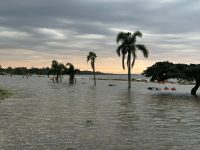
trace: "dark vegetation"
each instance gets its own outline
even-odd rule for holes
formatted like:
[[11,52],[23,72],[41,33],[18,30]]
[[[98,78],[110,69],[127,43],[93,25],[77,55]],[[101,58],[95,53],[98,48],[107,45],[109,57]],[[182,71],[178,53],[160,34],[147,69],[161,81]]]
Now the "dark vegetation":
[[33,67],[31,68],[23,67],[19,67],[11,68],[13,67],[4,68],[0,67],[0,75],[10,74],[11,75],[23,75],[32,74],[43,75],[47,75],[50,69],[49,67],[43,68],[37,68]]
[[[14,75],[28,75],[26,74],[33,75],[48,75],[48,74],[50,70],[50,68],[49,67],[41,68],[31,67],[33,68],[21,67],[12,67],[4,68],[0,67],[0,75],[7,75],[5,74]],[[84,71],[80,71],[79,74],[82,75],[93,75],[93,72],[92,71],[82,70]],[[108,73],[98,72],[99,71],[95,72],[95,74],[99,75],[103,75]]]
[[13,96],[13,93],[7,89],[0,87],[0,101],[11,96],[12,94]]
[[[92,75],[93,73],[93,71],[83,70],[84,71],[80,71],[80,75]],[[113,73],[105,73],[97,71],[95,71],[95,74],[98,75],[109,75],[107,74],[111,75]]]
[[62,80],[63,75],[66,74],[64,75],[69,75],[69,82],[70,84],[74,84],[76,82],[75,75],[76,73],[77,75],[80,71],[79,69],[75,69],[74,65],[70,63],[68,63],[65,65],[61,63],[59,63],[55,60],[53,60],[52,63],[51,67],[48,73],[48,76],[53,75],[52,81],[61,82]]
[[158,62],[156,63],[152,66],[147,68],[143,73],[146,77],[151,77],[150,81],[156,81],[154,80],[161,81],[165,81],[172,78],[176,79],[179,81],[184,81],[182,80],[188,81],[195,82],[195,86],[193,89],[192,87],[191,94],[195,96],[198,89],[200,86],[200,64],[189,64],[191,65],[183,64],[174,64],[170,62],[166,61],[167,62]]
[[67,75],[68,73],[69,77],[69,83],[72,84],[76,83],[76,81],[75,74],[79,74],[80,70],[79,69],[75,69],[74,65],[70,63],[68,63],[67,62],[66,67],[65,71]]

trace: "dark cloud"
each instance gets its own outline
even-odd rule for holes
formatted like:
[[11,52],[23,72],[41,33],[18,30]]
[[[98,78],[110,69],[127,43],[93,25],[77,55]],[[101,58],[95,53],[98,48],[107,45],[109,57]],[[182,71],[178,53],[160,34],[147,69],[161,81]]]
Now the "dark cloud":
[[[190,55],[192,56],[187,61],[197,60],[198,53],[198,49],[200,45],[198,41],[200,40],[199,35],[200,30],[199,26],[200,22],[199,18],[200,16],[199,10],[200,6],[200,2],[197,0],[188,1],[188,0],[150,0],[111,0],[109,1],[103,0],[34,0],[30,1],[26,0],[17,0],[7,1],[1,1],[0,10],[0,52],[11,50],[21,49],[29,51],[42,52],[50,54],[62,53],[67,55],[80,53],[80,57],[85,54],[87,50],[92,49],[96,50],[101,56],[117,57],[114,55],[116,46],[115,39],[116,33],[123,30],[126,31],[131,31],[140,30],[145,34],[142,42],[146,44],[150,49],[152,57],[149,58],[157,61],[161,58],[167,57],[166,59],[174,58],[174,55],[179,55],[183,57]],[[181,57],[178,57],[179,61],[181,61]],[[0,57],[4,57],[2,53]]]

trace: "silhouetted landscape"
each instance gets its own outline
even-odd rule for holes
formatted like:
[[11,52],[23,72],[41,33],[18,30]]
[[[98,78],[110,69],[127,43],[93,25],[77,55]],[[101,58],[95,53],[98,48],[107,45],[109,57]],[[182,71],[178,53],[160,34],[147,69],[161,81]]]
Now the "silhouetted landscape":
[[55,0],[34,0],[30,1],[24,0],[1,1],[0,10],[0,150],[197,150],[200,145],[199,139],[200,121],[200,43],[199,15],[200,1],[165,0],[160,1],[156,0],[109,0]]

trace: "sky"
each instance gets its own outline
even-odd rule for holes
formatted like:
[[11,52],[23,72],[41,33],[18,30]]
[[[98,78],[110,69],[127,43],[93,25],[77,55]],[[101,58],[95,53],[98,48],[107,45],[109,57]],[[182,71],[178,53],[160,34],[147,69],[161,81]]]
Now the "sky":
[[148,59],[144,58],[140,51],[137,51],[137,58],[132,73],[140,73],[148,67],[159,61],[170,61],[176,63],[200,63],[200,1],[198,0],[1,0],[0,11],[0,65],[3,67],[13,66],[12,67],[20,66],[33,67],[46,67],[50,66],[53,59],[65,64],[69,62],[74,64],[76,68],[83,70],[91,70],[90,64],[87,63],[86,58],[89,51],[93,51],[97,54],[96,65],[96,70],[111,73],[127,73],[127,70],[122,70],[121,58],[117,56],[116,51],[117,46],[116,41],[116,37],[119,32],[134,32],[138,30],[144,34],[137,42],[145,45],[149,50],[149,55]]

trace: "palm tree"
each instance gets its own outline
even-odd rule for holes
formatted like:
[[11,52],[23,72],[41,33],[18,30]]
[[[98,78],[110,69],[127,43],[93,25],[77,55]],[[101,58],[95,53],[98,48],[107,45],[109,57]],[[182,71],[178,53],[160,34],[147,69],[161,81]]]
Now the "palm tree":
[[[128,88],[131,88],[131,69],[134,65],[136,57],[137,57],[136,52],[138,50],[142,51],[143,54],[145,58],[147,58],[149,53],[148,49],[144,46],[146,45],[138,44],[136,44],[136,38],[139,37],[141,38],[142,37],[142,33],[139,31],[137,31],[132,34],[133,33],[127,32],[128,33],[122,32],[118,33],[116,40],[116,43],[119,44],[116,51],[119,57],[122,55],[122,66],[124,70],[125,68],[125,63],[124,63],[126,55],[128,55],[127,59],[128,75]],[[132,64],[131,61],[131,55],[132,57]]]
[[57,83],[59,81],[59,77],[61,82],[62,77],[60,76],[64,74],[63,73],[65,70],[65,66],[61,63],[59,63],[55,60],[53,60],[52,63],[51,68],[48,74],[49,77],[49,74],[53,74],[54,75],[53,80],[54,82],[54,77]]
[[62,81],[63,74],[66,68],[64,64],[60,63],[58,65],[57,72],[58,76],[57,74],[58,78],[60,78],[60,81]]
[[68,75],[69,73],[69,82],[70,84],[74,84],[74,82],[76,82],[75,78],[75,74],[81,71],[79,69],[75,69],[74,65],[70,63],[67,63],[66,66],[66,71]]
[[91,61],[91,66],[93,70],[94,82],[95,86],[96,85],[96,81],[95,72],[95,60],[97,56],[96,55],[94,52],[89,52],[88,56],[87,57],[87,62],[90,61]]

